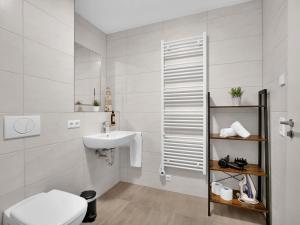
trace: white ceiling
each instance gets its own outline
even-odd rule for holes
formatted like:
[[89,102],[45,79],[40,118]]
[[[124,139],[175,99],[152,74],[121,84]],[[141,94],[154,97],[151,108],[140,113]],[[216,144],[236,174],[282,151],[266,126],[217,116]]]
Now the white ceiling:
[[112,33],[157,22],[206,11],[227,6],[250,1],[248,0],[75,0],[75,4],[76,12],[93,24],[106,33]]

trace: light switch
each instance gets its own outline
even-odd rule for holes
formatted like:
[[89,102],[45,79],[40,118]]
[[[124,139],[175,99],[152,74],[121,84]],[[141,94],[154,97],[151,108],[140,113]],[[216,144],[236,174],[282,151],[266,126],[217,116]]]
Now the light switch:
[[35,136],[40,135],[40,116],[5,116],[4,119],[4,138],[7,139],[21,138],[24,137]]
[[282,87],[286,85],[286,81],[285,74],[281,74],[279,77],[278,83],[279,81],[279,86]]

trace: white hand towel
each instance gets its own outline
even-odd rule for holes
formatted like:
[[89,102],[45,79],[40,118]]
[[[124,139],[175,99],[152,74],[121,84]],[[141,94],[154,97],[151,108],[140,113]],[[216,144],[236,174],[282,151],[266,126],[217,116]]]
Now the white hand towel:
[[228,137],[236,136],[238,134],[233,130],[235,129],[229,128],[224,128],[220,130],[220,136],[225,138]]
[[234,122],[231,126],[232,129],[240,136],[244,138],[246,138],[250,136],[250,133],[244,128],[240,122],[236,121],[237,122]]
[[133,141],[131,141],[130,146],[130,163],[131,167],[142,167],[142,133],[137,131]]

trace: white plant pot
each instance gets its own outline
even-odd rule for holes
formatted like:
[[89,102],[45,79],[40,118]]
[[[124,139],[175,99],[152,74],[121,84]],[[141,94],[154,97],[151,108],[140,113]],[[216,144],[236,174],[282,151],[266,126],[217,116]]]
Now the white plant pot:
[[94,112],[99,112],[100,110],[100,106],[94,106],[93,109]]
[[233,99],[232,97],[232,102],[233,106],[240,106],[241,104],[241,97],[234,97]]

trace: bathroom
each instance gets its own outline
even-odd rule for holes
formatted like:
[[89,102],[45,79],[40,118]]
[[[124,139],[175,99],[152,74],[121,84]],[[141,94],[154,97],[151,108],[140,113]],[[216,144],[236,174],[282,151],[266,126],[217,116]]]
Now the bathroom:
[[[63,208],[45,212],[50,219],[45,219],[39,211],[45,204],[32,210],[20,210],[23,202],[33,196],[45,196],[53,190],[62,191],[87,206],[90,202],[78,197],[83,191],[94,190],[97,216],[90,224],[101,225],[121,224],[132,225],[212,225],[239,224],[298,225],[299,180],[295,179],[295,171],[299,170],[299,133],[300,107],[296,92],[299,84],[299,39],[300,3],[295,0],[165,0],[113,1],[101,0],[0,0],[0,218],[1,224],[51,225],[58,224],[81,224],[82,217],[78,223],[63,222],[55,213],[68,216],[77,207],[68,207],[66,201]],[[202,52],[203,67],[201,81],[206,84],[201,98],[208,110],[201,111],[202,133],[201,163],[198,170],[166,166],[164,162],[163,121],[164,102],[163,89],[164,48],[169,49],[168,44],[188,41],[196,37]],[[262,179],[252,176],[255,186],[260,192],[261,208],[236,200],[238,207],[234,207],[231,200],[227,201],[208,197],[212,194],[211,181],[218,181],[232,189],[238,189],[243,175],[234,176],[233,168],[226,168],[226,174],[213,171],[208,162],[224,159],[228,154],[231,162],[235,158],[245,158],[249,164],[257,164],[258,157],[264,169]],[[229,127],[237,120],[253,135],[265,136],[263,140],[223,140],[210,134],[219,133],[222,128]],[[241,87],[242,96],[240,105],[233,107],[232,88]],[[116,134],[109,144],[90,147],[99,140],[103,140],[111,134]],[[15,205],[19,203],[19,211],[14,212]],[[9,222],[19,216],[18,222]],[[257,148],[263,156],[259,158]],[[22,130],[31,128],[29,132]]]

